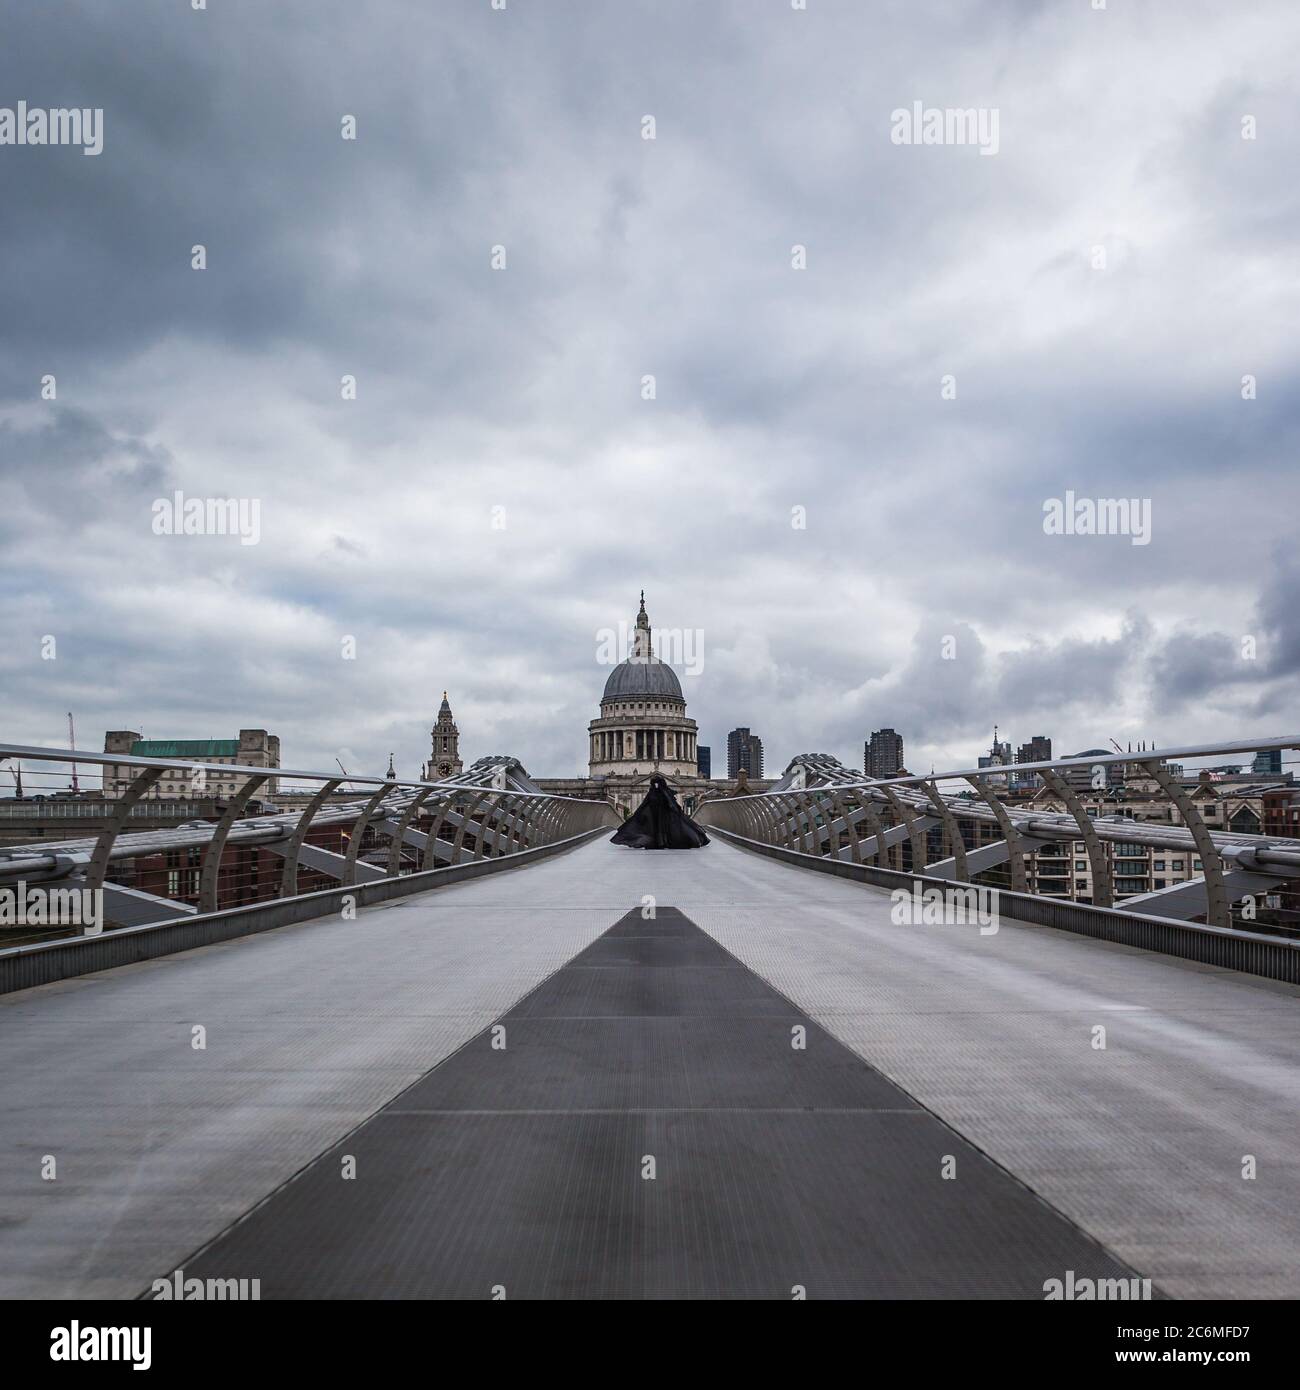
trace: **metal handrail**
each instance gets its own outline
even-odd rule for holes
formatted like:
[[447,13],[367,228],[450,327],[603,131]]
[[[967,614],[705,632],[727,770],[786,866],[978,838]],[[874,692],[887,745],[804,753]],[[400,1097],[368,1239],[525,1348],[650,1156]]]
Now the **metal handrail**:
[[[205,910],[213,911],[221,852],[230,844],[268,848],[285,859],[279,896],[295,895],[300,854],[303,869],[349,882],[358,872],[358,853],[337,854],[309,844],[309,832],[321,826],[357,824],[384,832],[380,823],[400,819],[401,840],[419,850],[426,865],[459,863],[469,859],[500,858],[615,823],[609,802],[540,791],[512,757],[486,759],[453,778],[438,782],[301,770],[0,744],[0,758],[18,757],[31,762],[71,762],[129,767],[136,775],[124,796],[91,803],[107,823],[93,837],[0,846],[0,879],[50,880],[72,878],[99,889],[110,864],[157,854],[212,846],[218,862],[206,869]],[[218,774],[227,782],[242,773],[248,780],[306,781],[317,788],[307,805],[217,821],[203,820],[130,833],[124,828],[132,815],[154,815],[168,802],[140,800],[168,769]],[[356,800],[329,800],[343,781],[379,790]],[[410,814],[418,803],[435,816],[429,837],[416,830]],[[366,864],[368,876],[393,877],[403,870],[399,844],[385,872]],[[438,828],[445,823],[455,833],[452,840],[437,839]],[[45,804],[23,806],[39,815]]]
[[[924,834],[914,822],[919,815],[934,824],[953,818],[999,826],[1014,880],[1020,880],[1025,850],[1019,838],[1075,843],[1085,831],[1061,771],[1115,764],[1138,766],[1176,806],[1182,824],[1141,821],[1122,816],[1088,817],[1086,830],[1097,839],[1199,856],[1209,904],[1209,920],[1217,926],[1231,926],[1231,909],[1225,884],[1230,873],[1300,879],[1300,839],[1209,829],[1195,804],[1164,772],[1165,760],[1300,747],[1300,735],[1131,753],[1046,760],[1034,763],[877,779],[859,778],[827,755],[802,755],[771,789],[703,801],[695,811],[700,823],[752,836],[746,825],[761,825],[763,841],[789,850],[862,862],[863,847],[854,829],[847,848],[839,843],[859,817],[878,825],[878,807],[888,808],[895,828],[870,835],[878,862],[886,843],[898,843],[903,835],[924,861]],[[1052,782],[1042,794],[1066,800],[1067,812],[1050,812],[941,790],[939,783],[959,780],[978,786],[1012,772],[1043,771]],[[966,852],[954,849],[953,876],[966,877]],[[745,813],[753,805],[778,809],[774,816],[753,818]],[[1099,850],[1094,846],[1089,855],[1096,872]],[[857,800],[856,810],[846,810],[845,801]]]

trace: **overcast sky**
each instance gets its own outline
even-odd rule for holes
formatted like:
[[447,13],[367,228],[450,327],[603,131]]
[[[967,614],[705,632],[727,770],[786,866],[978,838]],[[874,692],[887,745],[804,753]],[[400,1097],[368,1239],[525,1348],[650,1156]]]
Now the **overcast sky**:
[[[1300,9],[1293,1],[1109,0],[853,3],[836,0],[538,0],[340,1],[50,1],[10,12],[0,56],[0,106],[103,108],[103,149],[0,145],[0,741],[59,745],[71,709],[82,746],[100,749],[106,727],[165,737],[232,737],[243,726],[278,732],[287,766],[418,773],[443,688],[449,691],[466,757],[513,752],[536,777],[580,773],[602,685],[599,630],[632,621],[642,586],[655,627],[699,631],[703,661],[682,683],[701,738],[724,769],[727,729],[746,723],[765,739],[769,773],[800,751],[829,751],[860,767],[864,736],[884,724],[902,732],[912,769],[968,765],[998,729],[1015,744],[1043,732],[1061,754],[1140,737],[1170,744],[1293,732],[1300,726],[1300,558],[1297,554],[1300,276]],[[257,501],[261,537],[155,535],[154,503],[176,493]],[[1044,534],[1043,502],[1067,495],[1149,501],[1151,538]],[[893,143],[891,113],[914,104],[997,113],[997,148]]]

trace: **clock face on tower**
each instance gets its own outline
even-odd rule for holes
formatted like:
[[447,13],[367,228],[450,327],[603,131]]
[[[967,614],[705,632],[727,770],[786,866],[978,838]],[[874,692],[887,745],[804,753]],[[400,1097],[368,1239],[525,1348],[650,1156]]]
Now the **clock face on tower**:
[[443,762],[438,765],[438,772],[441,777],[449,776],[451,772],[451,764]]

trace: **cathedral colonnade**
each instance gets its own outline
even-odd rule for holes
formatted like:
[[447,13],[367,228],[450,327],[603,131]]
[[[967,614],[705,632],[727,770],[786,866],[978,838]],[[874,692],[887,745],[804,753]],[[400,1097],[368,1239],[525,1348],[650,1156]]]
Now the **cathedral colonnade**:
[[698,758],[697,735],[693,730],[669,727],[640,727],[626,730],[614,728],[601,729],[590,736],[589,761],[594,764],[627,761],[644,763],[647,759],[661,762],[666,760],[696,762]]

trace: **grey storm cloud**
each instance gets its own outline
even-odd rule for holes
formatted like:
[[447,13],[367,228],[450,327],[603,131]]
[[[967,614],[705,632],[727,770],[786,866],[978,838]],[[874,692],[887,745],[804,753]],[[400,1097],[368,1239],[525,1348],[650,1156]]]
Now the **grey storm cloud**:
[[[577,772],[602,682],[596,632],[631,618],[642,585],[656,625],[701,630],[706,657],[685,691],[716,762],[735,723],[764,735],[770,767],[813,747],[856,761],[872,727],[896,726],[917,758],[965,763],[997,725],[1015,740],[1046,731],[1065,749],[1159,730],[1193,740],[1294,722],[1300,661],[1294,528],[1300,502],[1296,277],[1299,14],[1284,0],[1238,9],[1203,0],[1148,8],[816,0],[804,11],[740,1],[568,5],[222,0],[201,12],[170,1],[51,3],[11,15],[0,59],[0,101],[103,107],[104,151],[0,147],[0,323],[0,670],[11,737],[53,740],[70,704],[87,730],[145,719],[158,734],[205,736],[263,724],[281,734],[288,761],[329,767],[336,753],[414,771],[443,687],[451,692],[466,751],[513,750],[537,774]],[[258,499],[260,544],[150,534],[149,504],[172,491]],[[890,111],[915,102],[999,110],[1000,152],[891,144]],[[1149,500],[1152,539],[1044,535],[1042,507],[1065,494]],[[59,633],[59,661],[40,662],[37,642]],[[1255,630],[1259,660],[1236,655]]]
[[14,550],[32,548],[46,553],[60,530],[70,525],[84,525],[109,515],[118,515],[141,498],[152,499],[168,487],[173,459],[166,448],[124,431],[113,431],[86,411],[54,405],[24,428],[9,420],[0,420],[0,457],[6,465],[0,484],[5,503],[0,526],[12,530],[10,540]]
[[1265,582],[1254,613],[1240,633],[1177,631],[1166,640],[1152,661],[1152,681],[1171,708],[1182,708],[1196,701],[1220,700],[1240,691],[1254,717],[1292,716],[1295,711],[1295,679],[1300,673],[1300,558],[1294,550],[1277,550],[1272,557],[1271,572]]
[[1287,550],[1278,549],[1273,558],[1273,572],[1265,584],[1259,602],[1259,618],[1271,644],[1267,669],[1268,675],[1281,679],[1300,675],[1300,553],[1293,544]]

